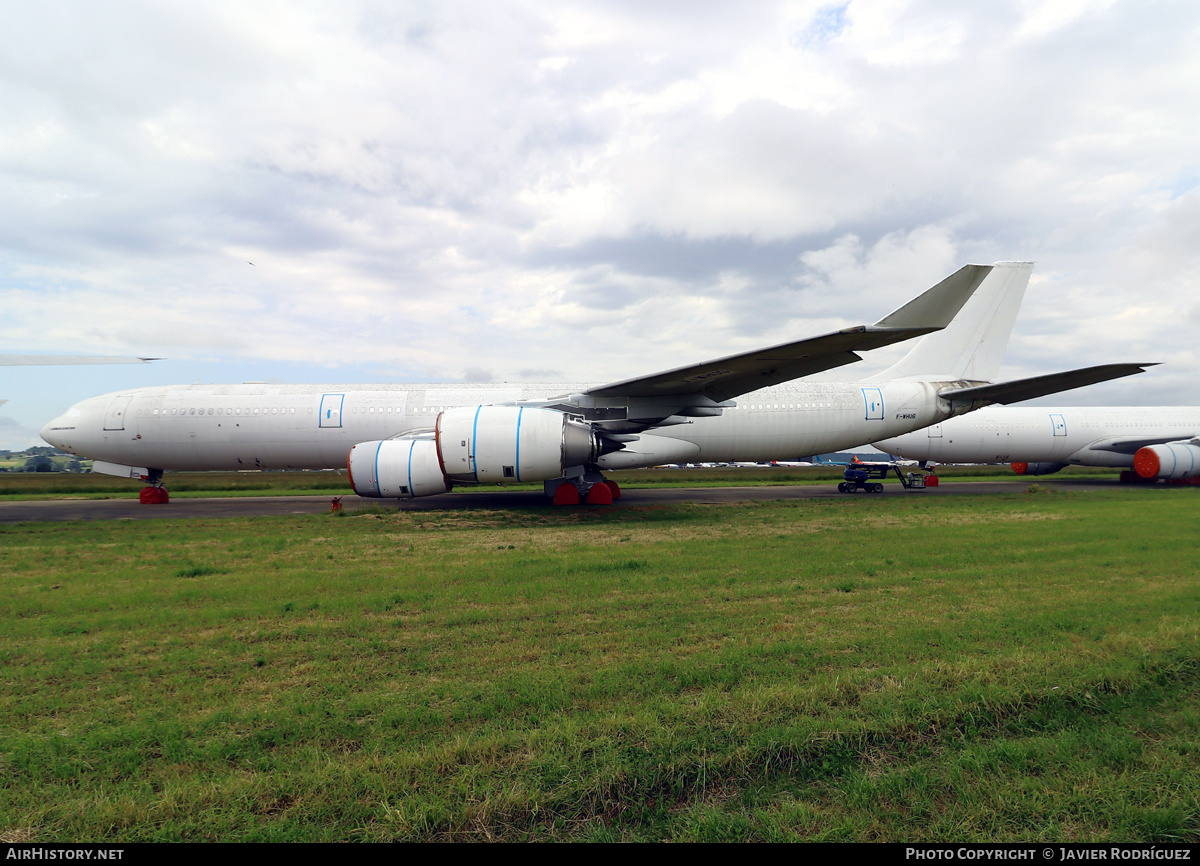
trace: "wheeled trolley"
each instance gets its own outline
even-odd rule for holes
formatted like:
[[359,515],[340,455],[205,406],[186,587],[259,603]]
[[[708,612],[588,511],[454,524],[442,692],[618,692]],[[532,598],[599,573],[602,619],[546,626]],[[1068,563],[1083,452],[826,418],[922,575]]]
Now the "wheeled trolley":
[[868,493],[883,493],[884,485],[873,479],[885,479],[890,472],[894,472],[905,489],[926,489],[926,475],[912,472],[904,474],[896,463],[860,463],[848,465],[843,474],[844,481],[838,484],[838,491],[844,493],[854,493],[860,491]]

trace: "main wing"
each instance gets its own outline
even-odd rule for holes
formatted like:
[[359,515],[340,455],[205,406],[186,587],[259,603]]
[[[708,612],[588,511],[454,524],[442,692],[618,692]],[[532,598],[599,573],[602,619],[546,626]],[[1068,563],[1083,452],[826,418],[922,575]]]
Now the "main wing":
[[[145,363],[161,359],[153,358],[120,357],[112,356],[63,356],[0,354],[0,366],[76,365]],[[0,399],[0,405],[6,403],[8,399]]]
[[854,327],[813,338],[781,344],[587,389],[585,394],[597,398],[683,398],[680,406],[713,407],[742,394],[861,360],[858,353],[927,334],[946,327],[992,269],[991,265],[967,265],[924,293],[874,324]]
[[155,358],[125,357],[111,356],[62,356],[40,355],[20,355],[6,354],[0,356],[0,366],[78,365],[107,364],[134,364],[145,363],[161,359]]

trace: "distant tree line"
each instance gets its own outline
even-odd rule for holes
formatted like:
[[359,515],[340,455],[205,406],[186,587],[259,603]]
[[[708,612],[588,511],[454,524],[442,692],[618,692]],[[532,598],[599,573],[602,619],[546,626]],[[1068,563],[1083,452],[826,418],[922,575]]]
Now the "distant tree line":
[[91,470],[74,456],[48,446],[35,446],[20,452],[0,450],[0,460],[5,461],[7,465],[0,465],[0,472],[83,472]]

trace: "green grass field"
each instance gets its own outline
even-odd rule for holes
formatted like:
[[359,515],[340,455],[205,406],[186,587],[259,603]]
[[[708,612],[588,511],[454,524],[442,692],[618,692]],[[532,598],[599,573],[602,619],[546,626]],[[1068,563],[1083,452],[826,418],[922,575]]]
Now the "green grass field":
[[0,838],[6,841],[101,840],[755,840],[1200,841],[1200,525],[1196,489],[1045,492],[983,497],[861,497],[723,506],[422,512],[377,509],[346,517],[0,524],[2,619]]

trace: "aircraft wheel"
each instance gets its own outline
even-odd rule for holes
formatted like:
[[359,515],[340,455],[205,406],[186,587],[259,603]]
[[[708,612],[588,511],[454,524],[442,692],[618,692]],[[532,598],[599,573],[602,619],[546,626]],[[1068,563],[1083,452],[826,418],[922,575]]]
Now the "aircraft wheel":
[[169,494],[165,487],[146,486],[141,489],[139,497],[140,504],[165,504],[169,503]]
[[609,489],[611,493],[613,502],[621,497],[621,492],[617,483],[609,480],[603,482]]
[[613,501],[613,496],[611,491],[606,483],[601,482],[592,485],[587,494],[586,499],[587,504],[592,505],[611,505]]
[[580,504],[580,495],[578,490],[573,483],[563,483],[555,490],[554,497],[554,505],[559,506],[567,506]]

